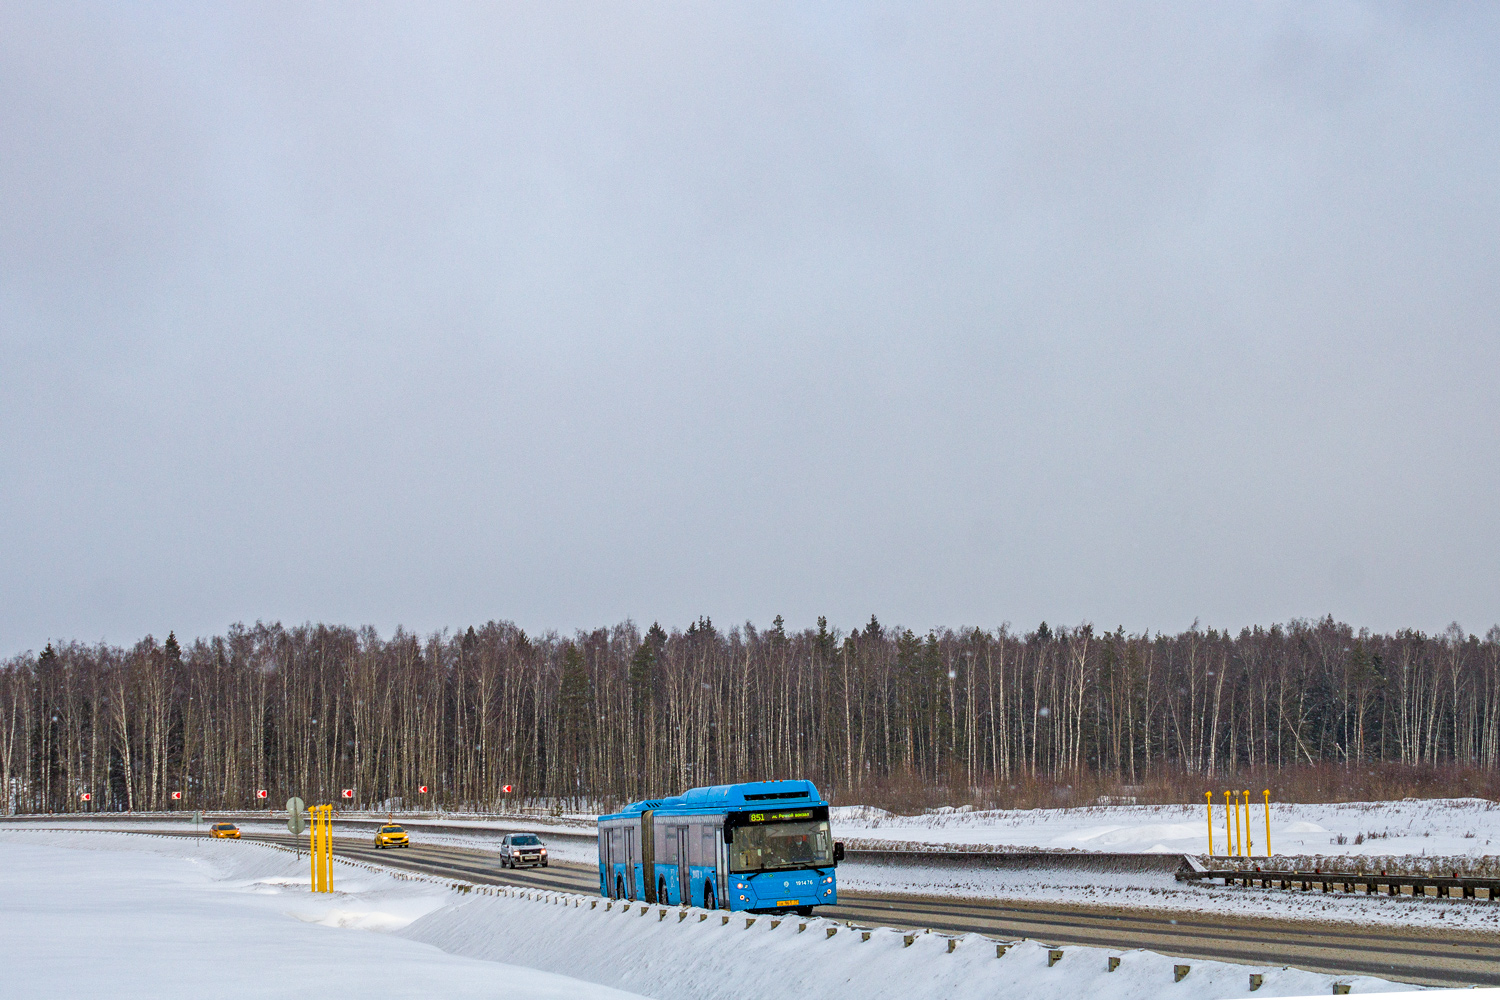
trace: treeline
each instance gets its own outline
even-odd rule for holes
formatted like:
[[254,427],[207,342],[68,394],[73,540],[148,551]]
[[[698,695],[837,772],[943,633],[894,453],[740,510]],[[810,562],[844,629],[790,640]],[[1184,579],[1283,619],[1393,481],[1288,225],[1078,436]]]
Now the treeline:
[[356,805],[495,809],[513,794],[617,800],[670,793],[693,785],[772,777],[809,776],[843,802],[870,801],[897,784],[938,789],[958,802],[1018,783],[1135,785],[1156,778],[1341,766],[1495,769],[1500,750],[1500,626],[1480,638],[1453,626],[1437,637],[1410,630],[1379,636],[1327,619],[1228,633],[1195,628],[1175,635],[1097,632],[1092,626],[928,632],[884,628],[875,618],[846,635],[825,624],[796,633],[746,625],[722,631],[706,618],[673,632],[626,623],[586,634],[531,636],[507,622],[425,637],[321,625],[240,627],[185,647],[147,637],[131,648],[65,643],[0,663],[0,766],[6,812],[250,807],[259,788],[275,803],[292,794],[325,801],[353,788]]

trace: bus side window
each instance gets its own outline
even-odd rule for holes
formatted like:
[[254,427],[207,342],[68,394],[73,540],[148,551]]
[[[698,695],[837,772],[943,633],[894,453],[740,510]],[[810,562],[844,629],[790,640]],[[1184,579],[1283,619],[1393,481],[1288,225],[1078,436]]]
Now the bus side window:
[[687,840],[689,857],[687,863],[693,866],[700,866],[704,864],[701,848],[701,824],[696,824],[689,825]]
[[717,855],[717,843],[720,833],[716,826],[706,825],[702,828],[701,847],[704,865],[711,866],[716,865]]
[[676,864],[678,860],[676,856],[677,844],[676,826],[666,825],[662,831],[664,835],[660,842],[658,862],[666,864]]

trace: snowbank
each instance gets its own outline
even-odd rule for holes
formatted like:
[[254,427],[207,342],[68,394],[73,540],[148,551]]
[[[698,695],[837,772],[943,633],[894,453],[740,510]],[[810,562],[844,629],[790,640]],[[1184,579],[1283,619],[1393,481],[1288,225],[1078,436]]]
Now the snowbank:
[[[852,847],[894,849],[939,846],[955,849],[1017,849],[1204,854],[1208,849],[1205,806],[1197,804],[1188,806],[1100,806],[1063,809],[999,810],[938,809],[911,816],[896,815],[868,806],[834,807],[832,817],[837,834]],[[1500,807],[1490,800],[1467,798],[1321,804],[1271,804],[1271,844],[1278,855],[1460,856],[1477,857],[1496,853],[1500,840]],[[1251,805],[1249,838],[1255,854],[1264,854],[1265,816],[1263,804]],[[1225,853],[1225,811],[1221,802],[1214,803],[1214,852]]]
[[[1170,958],[1145,951],[1066,947],[1059,962],[1049,966],[1049,947],[1032,941],[1010,942],[1000,958],[995,940],[974,934],[952,937],[875,928],[867,932],[823,919],[753,917],[688,908],[614,904],[593,897],[520,890],[495,890],[496,894],[471,896],[413,922],[398,935],[468,956],[529,965],[660,998],[703,1000],[803,998],[990,1000],[1073,1000],[1082,995],[1106,995],[1115,1000],[1154,1000],[1170,989],[1173,1000],[1212,1000],[1249,995],[1249,974],[1263,974],[1264,984],[1254,997],[1329,996],[1334,982],[1350,983],[1352,994],[1412,989],[1370,977],[1335,977],[1289,969]],[[1189,964],[1189,975],[1175,983],[1174,966]],[[1117,970],[1109,972],[1109,957],[1121,958]]]
[[[64,833],[0,831],[0,909],[8,918],[0,954],[7,996],[199,997],[207,995],[303,996],[321,991],[340,996],[557,998],[622,999],[621,989],[666,1000],[802,997],[1070,1000],[1081,991],[1105,991],[1113,998],[1153,998],[1170,989],[1175,1000],[1211,1000],[1247,996],[1250,973],[1264,975],[1260,997],[1329,996],[1334,981],[1350,983],[1353,994],[1399,990],[1395,983],[1367,977],[1339,978],[1287,969],[1170,958],[1152,953],[1066,946],[1061,961],[1049,965],[1048,948],[1035,942],[1010,942],[998,958],[995,941],[979,935],[906,934],[892,929],[860,929],[821,919],[751,917],[687,908],[613,904],[597,897],[516,889],[453,887],[446,882],[342,863],[335,865],[335,894],[311,895],[302,857],[264,845],[98,832]],[[1174,982],[1178,964],[1192,966],[1182,982]]]
[[[1009,849],[1104,852],[1204,854],[1208,846],[1204,806],[1197,805],[1099,806],[1063,809],[997,810],[945,807],[914,815],[898,815],[870,806],[842,806],[832,809],[835,832],[850,848],[982,850]],[[1467,798],[1321,804],[1271,804],[1272,846],[1280,856],[1330,856],[1479,858],[1500,853],[1500,806],[1490,800]],[[587,863],[594,849],[584,840],[595,828],[572,815],[555,824],[539,817],[475,818],[444,816],[401,819],[408,828],[430,842],[482,845],[501,833],[522,830],[555,836],[554,848]],[[148,819],[48,817],[46,825],[98,829],[100,824],[140,830]],[[1264,855],[1265,815],[1261,804],[1251,807],[1249,837],[1256,855]],[[282,822],[259,814],[237,820],[246,830],[285,830]],[[1225,853],[1224,807],[1215,802],[1214,844],[1217,854]],[[185,819],[161,814],[162,829],[185,829]],[[22,827],[41,819],[0,820],[0,827]],[[349,819],[379,819],[375,814],[347,814]]]
[[5,931],[0,936],[0,995],[32,998],[84,996],[197,1000],[208,996],[305,998],[309,995],[382,997],[509,998],[525,1000],[628,1000],[616,990],[546,972],[462,958],[390,933],[447,904],[452,893],[441,886],[337,864],[334,894],[313,896],[301,858],[260,845],[100,833],[4,832],[0,834],[0,913],[5,913]]
[[1449,900],[1433,897],[1388,897],[1252,888],[1177,882],[1169,873],[1142,871],[1092,871],[1073,867],[1049,866],[1039,861],[1023,870],[908,864],[878,864],[847,860],[838,869],[841,890],[1007,901],[1053,903],[1064,902],[1142,910],[1257,917],[1390,927],[1437,927],[1493,933],[1500,930],[1500,904],[1486,900]]

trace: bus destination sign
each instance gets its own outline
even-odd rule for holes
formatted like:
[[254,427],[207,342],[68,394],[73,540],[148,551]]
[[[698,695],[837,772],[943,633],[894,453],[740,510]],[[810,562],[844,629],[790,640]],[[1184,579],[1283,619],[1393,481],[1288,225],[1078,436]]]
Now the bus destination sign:
[[799,810],[795,811],[786,811],[767,813],[754,812],[749,814],[748,823],[778,822],[796,820],[805,820],[813,818],[813,810]]

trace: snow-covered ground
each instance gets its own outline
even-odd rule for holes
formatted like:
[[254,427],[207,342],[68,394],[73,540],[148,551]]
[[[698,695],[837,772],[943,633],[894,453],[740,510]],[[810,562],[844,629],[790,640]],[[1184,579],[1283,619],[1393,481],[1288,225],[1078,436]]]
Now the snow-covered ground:
[[[570,827],[560,828],[525,818],[510,826],[498,820],[480,823],[398,820],[410,832],[413,842],[497,851],[501,835],[510,832],[536,832],[548,846],[550,857],[556,861],[590,864],[597,862],[597,849],[590,828],[583,837],[580,831]],[[179,834],[193,830],[206,835],[208,823],[217,819],[216,814],[197,827],[181,818],[58,818],[45,821],[0,818],[0,830],[35,830],[43,827],[53,830],[113,830],[140,833],[158,832]],[[246,834],[287,834],[285,820],[257,818],[237,818],[232,821]],[[335,836],[340,839],[371,839],[371,833],[335,826]],[[451,826],[462,826],[465,832],[456,832]]]
[[921,864],[883,865],[850,860],[837,869],[841,890],[1007,901],[1080,904],[1109,907],[1397,927],[1442,927],[1456,930],[1500,932],[1500,902],[1420,897],[1388,897],[1252,888],[1177,882],[1171,873],[1143,871],[1101,871],[1034,864],[1021,869],[962,868]]
[[396,932],[447,905],[453,894],[441,887],[338,865],[333,895],[308,893],[308,874],[297,856],[258,845],[89,833],[35,833],[0,831],[0,995],[18,998],[156,998],[349,996],[515,998],[519,1000],[628,1000],[628,994],[552,972],[462,957]]
[[[1082,991],[1140,1000],[1170,991],[1180,1000],[1215,1000],[1246,995],[1250,972],[1266,976],[1257,997],[1329,996],[1334,976],[1195,960],[1188,978],[1173,985],[1173,959],[1147,952],[1067,947],[1063,961],[1049,969],[1044,944],[1020,941],[997,959],[994,942],[977,934],[959,937],[952,951],[942,935],[919,935],[908,948],[900,931],[874,929],[866,940],[859,931],[824,920],[748,918],[688,909],[612,905],[594,897],[510,890],[458,893],[437,880],[405,879],[343,863],[335,865],[335,894],[312,895],[300,858],[264,845],[79,832],[0,831],[0,971],[5,996],[29,997],[394,996],[604,999],[634,995],[689,999],[806,997],[1069,1000]],[[1342,978],[1356,994],[1400,989],[1396,984],[1368,977]],[[1110,954],[1123,959],[1117,972],[1106,971]]]
[[[917,815],[899,815],[866,806],[834,807],[833,819],[838,836],[852,846],[879,848],[1036,849],[1040,850],[1206,854],[1208,849],[1207,813],[1202,805],[1110,806],[1025,810],[937,809]],[[1485,799],[1465,798],[1319,804],[1270,804],[1271,845],[1276,855],[1477,856],[1495,854],[1500,843],[1500,804]],[[1266,820],[1264,804],[1251,805],[1249,839],[1254,855],[1264,855]],[[1214,808],[1214,853],[1226,853],[1225,811],[1221,795]]]
[[[967,807],[935,809],[916,815],[897,815],[870,806],[839,806],[832,810],[835,834],[851,847],[907,849],[938,848],[953,850],[1023,849],[1057,851],[1206,854],[1208,849],[1206,814],[1203,804],[1144,806],[1099,806],[1058,809],[978,811]],[[1346,856],[1479,857],[1500,854],[1500,804],[1485,799],[1465,798],[1319,804],[1271,804],[1271,845],[1278,856]],[[485,817],[456,815],[403,816],[399,821],[425,838],[452,836],[484,838],[519,830],[558,835],[590,835],[594,829],[589,817]],[[188,827],[185,817],[171,818],[164,814],[150,819],[53,817],[42,821],[49,825],[96,829],[102,824],[140,830],[144,821],[177,831]],[[1257,802],[1250,807],[1249,841],[1254,855],[1265,855],[1265,807]],[[1221,801],[1214,802],[1214,854],[1226,853],[1225,811]],[[245,815],[233,818],[246,829],[281,830],[282,817]],[[349,813],[341,816],[375,822],[381,815]],[[20,828],[38,820],[0,822]]]

